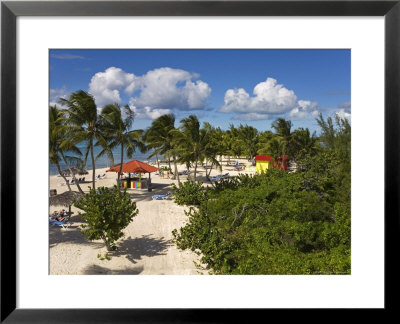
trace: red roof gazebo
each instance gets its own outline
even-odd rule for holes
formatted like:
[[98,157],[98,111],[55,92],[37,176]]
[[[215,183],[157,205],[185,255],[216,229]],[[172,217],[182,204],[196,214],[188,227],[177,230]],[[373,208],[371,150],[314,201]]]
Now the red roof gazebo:
[[[137,160],[133,160],[122,164],[122,170],[120,164],[109,169],[105,172],[118,172],[125,173],[129,173],[129,179],[122,179],[122,186],[136,188],[143,188],[141,173],[149,173],[149,178],[147,183],[149,191],[151,191],[150,185],[151,181],[150,173],[160,170],[158,168]],[[139,182],[133,181],[132,183],[130,175],[132,173],[139,173]]]
[[[121,172],[124,173],[149,173],[154,172],[159,170],[158,168],[137,160],[133,160],[123,164]],[[118,165],[105,171],[107,172],[119,172],[120,170],[120,165]]]

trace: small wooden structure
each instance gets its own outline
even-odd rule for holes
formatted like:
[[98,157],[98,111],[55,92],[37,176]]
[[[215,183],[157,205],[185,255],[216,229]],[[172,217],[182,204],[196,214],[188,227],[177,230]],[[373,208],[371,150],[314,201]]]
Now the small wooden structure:
[[256,172],[259,173],[265,172],[270,168],[272,167],[272,162],[273,160],[271,156],[265,155],[257,155],[254,159],[254,160],[256,163]]
[[[150,173],[160,170],[155,167],[137,160],[133,160],[122,164],[122,170],[120,165],[114,166],[105,172],[116,172],[129,173],[129,177],[120,180],[122,188],[139,189],[147,189],[151,190],[151,182]],[[140,177],[131,178],[130,175],[132,173],[138,173]],[[142,173],[149,173],[148,179],[142,178]]]
[[280,170],[287,170],[288,155],[283,155],[277,158],[273,161],[273,168]]

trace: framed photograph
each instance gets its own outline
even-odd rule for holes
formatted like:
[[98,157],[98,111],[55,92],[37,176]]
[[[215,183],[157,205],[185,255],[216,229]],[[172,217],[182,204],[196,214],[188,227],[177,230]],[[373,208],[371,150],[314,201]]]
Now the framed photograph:
[[228,322],[234,321],[239,312],[252,316],[271,309],[352,308],[393,309],[394,301],[389,297],[399,281],[389,263],[399,232],[398,220],[399,106],[400,5],[398,1],[137,1],[116,2],[4,1],[1,6],[1,189],[1,322],[22,322]]

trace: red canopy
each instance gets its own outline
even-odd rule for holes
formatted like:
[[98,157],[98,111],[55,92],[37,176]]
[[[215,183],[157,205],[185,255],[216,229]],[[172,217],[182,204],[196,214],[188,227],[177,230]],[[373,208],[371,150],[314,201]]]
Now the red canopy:
[[253,159],[256,161],[271,161],[272,159],[272,157],[267,155],[255,155],[257,156]]
[[[137,160],[134,160],[127,162],[122,165],[122,172],[125,173],[149,173],[154,172],[159,170],[158,168]],[[120,170],[120,165],[118,165],[111,168],[108,170],[105,171],[107,172],[119,172]]]

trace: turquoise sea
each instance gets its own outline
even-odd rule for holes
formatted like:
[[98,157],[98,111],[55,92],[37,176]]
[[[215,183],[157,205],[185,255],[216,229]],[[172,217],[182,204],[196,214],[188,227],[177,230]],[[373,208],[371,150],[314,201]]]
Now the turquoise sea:
[[[128,159],[125,152],[124,158],[124,162],[132,160],[137,160],[145,162],[155,161],[155,157],[147,158],[151,155],[151,151],[144,153],[138,151],[133,154],[132,158]],[[95,161],[96,169],[101,168],[110,167],[110,162],[106,154]],[[114,159],[114,164],[120,163],[121,155],[121,151],[120,147],[116,147],[113,151]],[[59,175],[56,165],[50,164],[49,171],[50,175]],[[92,162],[90,156],[90,152],[88,158],[85,169],[89,170],[92,169]],[[84,154],[86,145],[82,143],[76,146],[81,150],[82,154]],[[97,156],[102,149],[99,147],[94,147],[94,155]],[[65,164],[61,160],[60,165],[61,169],[63,170],[67,168]]]

